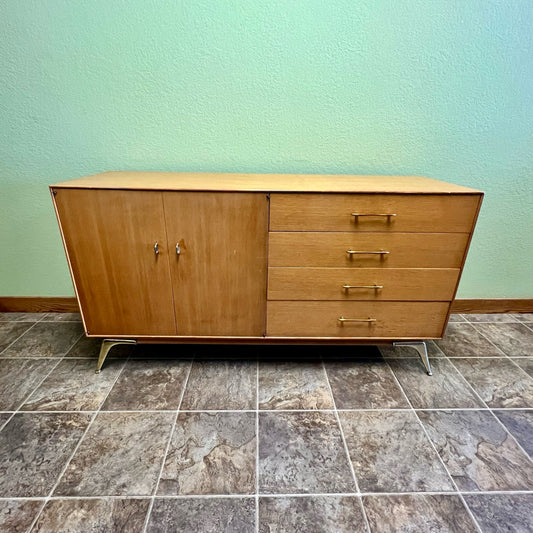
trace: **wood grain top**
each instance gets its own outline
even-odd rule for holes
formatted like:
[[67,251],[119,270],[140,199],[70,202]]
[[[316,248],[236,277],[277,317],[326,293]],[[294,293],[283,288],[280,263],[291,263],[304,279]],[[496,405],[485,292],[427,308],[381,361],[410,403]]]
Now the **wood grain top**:
[[55,184],[51,187],[64,188],[147,190],[214,191],[277,192],[361,193],[381,193],[454,194],[481,194],[481,191],[420,176],[349,175],[280,174],[216,173],[113,171],[93,175]]

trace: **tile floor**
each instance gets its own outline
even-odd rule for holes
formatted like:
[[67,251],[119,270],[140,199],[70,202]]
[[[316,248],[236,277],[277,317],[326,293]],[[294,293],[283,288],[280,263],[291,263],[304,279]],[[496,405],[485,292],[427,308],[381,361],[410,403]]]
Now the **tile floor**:
[[533,532],[533,315],[453,315],[444,339],[429,344],[434,376],[428,376],[411,348],[340,347],[145,346],[115,348],[100,375],[93,372],[100,342],[84,338],[77,314],[54,315],[0,313],[0,532],[262,532],[471,532]]

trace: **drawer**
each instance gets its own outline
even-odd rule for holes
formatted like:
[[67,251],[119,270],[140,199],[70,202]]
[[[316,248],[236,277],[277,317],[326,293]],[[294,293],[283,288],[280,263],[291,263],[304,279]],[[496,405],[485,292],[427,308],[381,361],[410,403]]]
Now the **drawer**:
[[398,269],[362,268],[358,269],[342,268],[318,268],[272,267],[268,269],[268,300],[375,300],[400,300],[443,301],[452,300],[459,275],[460,269]]
[[[461,266],[469,235],[458,233],[363,233],[305,232],[269,232],[269,267],[323,267],[346,268],[460,268]],[[348,251],[359,252],[365,253],[348,253]],[[370,252],[388,252],[383,254]]]
[[365,194],[290,194],[272,193],[270,201],[270,231],[333,231],[426,232],[470,232],[475,218],[479,202],[478,195]]
[[[316,301],[268,301],[267,306],[267,336],[311,337],[402,338],[436,338],[441,337],[450,302],[360,302],[352,301],[346,302]],[[373,322],[340,322],[338,318],[364,320],[373,319]]]

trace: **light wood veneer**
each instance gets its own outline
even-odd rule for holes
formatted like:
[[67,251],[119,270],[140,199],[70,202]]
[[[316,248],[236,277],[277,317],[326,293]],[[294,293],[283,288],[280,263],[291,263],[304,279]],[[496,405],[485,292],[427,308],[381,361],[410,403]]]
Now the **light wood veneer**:
[[[481,191],[422,177],[122,172],[110,172],[52,185],[51,191],[86,332],[90,336],[126,338],[155,341],[208,342],[343,342],[384,341],[441,337],[444,330],[482,199]],[[347,251],[388,251],[388,254],[351,254]],[[341,288],[345,285],[380,285],[384,288]],[[370,322],[340,322],[338,318],[374,319]]]

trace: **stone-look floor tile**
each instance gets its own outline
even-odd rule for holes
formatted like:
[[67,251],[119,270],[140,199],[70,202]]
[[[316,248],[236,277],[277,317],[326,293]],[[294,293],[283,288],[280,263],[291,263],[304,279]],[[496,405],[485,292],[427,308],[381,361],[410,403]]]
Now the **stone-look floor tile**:
[[525,453],[507,433],[489,411],[419,411],[418,414],[459,489],[463,491],[533,490],[533,465]]
[[0,432],[0,497],[38,497],[47,496],[83,434],[90,421],[89,414],[73,413],[21,413],[14,416]]
[[0,322],[37,322],[41,320],[45,315],[45,313],[35,313],[13,312],[0,312]]
[[339,414],[349,453],[361,492],[453,491],[453,485],[433,448],[425,435],[423,430],[414,413],[407,411],[355,411],[351,412],[345,411]]
[[8,348],[4,351],[3,356],[18,357],[62,357],[83,333],[83,329],[80,323],[74,322],[55,323],[51,322],[44,323],[40,322],[35,325]]
[[46,313],[43,318],[43,322],[53,321],[57,321],[61,322],[65,321],[76,322],[81,322],[81,313],[70,313],[64,312],[66,313]]
[[504,354],[494,346],[470,324],[466,323],[450,323],[447,327],[446,332],[444,337],[435,341],[439,348],[449,357],[502,357]]
[[333,403],[322,364],[309,362],[271,363],[261,362],[259,366],[259,409],[333,409]]
[[106,397],[124,363],[118,360],[110,360],[107,365],[106,371],[95,375],[94,361],[85,359],[63,359],[50,374],[24,403],[20,410],[27,411],[92,411],[97,410]]
[[311,496],[307,497],[265,497],[259,499],[259,533],[304,533],[347,533],[368,532],[364,519],[359,498],[350,496],[341,497],[335,496]]
[[337,409],[409,408],[409,404],[397,383],[389,365],[381,358],[366,361],[348,362],[334,362],[325,364]]
[[455,365],[481,398],[492,408],[520,408],[533,407],[533,379],[507,358],[503,359],[457,359],[453,361]]
[[206,498],[168,499],[160,499],[156,498],[152,510],[147,528],[146,533],[188,532],[201,533],[252,533],[255,529],[255,498]]
[[259,491],[266,494],[287,493],[339,493],[354,492],[355,488],[348,461],[345,452],[340,431],[334,414],[330,412],[280,412],[259,413]]
[[481,408],[485,407],[472,390],[466,381],[447,359],[437,359],[431,362],[433,373],[431,377],[419,372],[420,363],[412,359],[390,359],[389,362],[398,380],[401,384],[412,405],[416,409],[425,408],[429,409],[438,408]]
[[487,313],[485,314],[466,314],[464,315],[467,321],[473,323],[516,323],[517,321],[514,314],[506,313]]
[[190,362],[175,361],[171,360],[163,361],[155,361],[129,360],[102,407],[103,410],[176,410],[179,406],[186,377],[190,367]]
[[[412,347],[408,346],[403,346],[381,345],[379,349],[384,358],[415,358],[420,361],[420,357],[418,351]],[[437,357],[442,359],[445,355],[435,342],[431,340],[426,341],[426,346],[429,358],[433,358]],[[422,365],[421,361],[419,365]]]
[[476,324],[476,328],[507,355],[511,357],[524,356],[533,356],[533,332],[523,324],[519,323],[511,323],[507,324]]
[[[66,355],[67,358],[73,357],[84,358],[98,358],[103,339],[98,338],[82,336],[71,348]],[[112,347],[109,352],[103,367],[102,371],[106,368],[107,362],[112,358],[125,358],[133,352],[133,346],[124,344]]]
[[363,497],[363,502],[372,532],[381,533],[413,533],[417,532],[446,533],[470,533],[475,532],[476,528],[465,506],[457,495],[430,495],[419,494],[415,495],[399,495],[367,496]]
[[16,410],[25,399],[39,384],[58,362],[58,360],[50,359],[0,359],[0,410]]
[[0,413],[0,430],[1,430],[6,422],[11,418],[12,414],[13,413]]
[[34,325],[33,323],[23,322],[0,322],[0,353],[2,356],[7,354],[3,353],[5,349]]
[[522,322],[529,323],[533,323],[533,313],[518,313],[513,315],[516,319],[517,321]]
[[225,410],[256,409],[256,380],[257,366],[256,362],[222,360],[203,360],[194,362],[191,371],[181,407],[184,410]]
[[142,533],[144,524],[150,501],[149,499],[69,499],[65,500],[54,500],[48,501],[30,533],[55,533],[59,532],[66,533],[108,533],[113,532],[136,533]]
[[509,431],[523,448],[530,456],[533,460],[533,410],[494,410],[493,412]]
[[0,503],[0,531],[8,533],[26,533],[44,502],[37,500],[2,500]]
[[518,358],[514,359],[511,359],[530,376],[533,377],[533,358],[531,359],[525,359]]
[[97,496],[152,495],[163,460],[174,416],[172,413],[124,413],[100,412],[92,424],[62,477],[55,491],[55,496]]
[[504,532],[529,533],[533,530],[533,494],[487,494],[465,495],[464,496],[466,502],[484,533],[500,533]]
[[449,322],[465,322],[466,320],[466,315],[456,314],[450,314],[449,318]]
[[180,413],[173,434],[158,488],[158,495],[213,494],[253,494],[255,490],[256,440],[256,413],[242,412],[224,413]]

